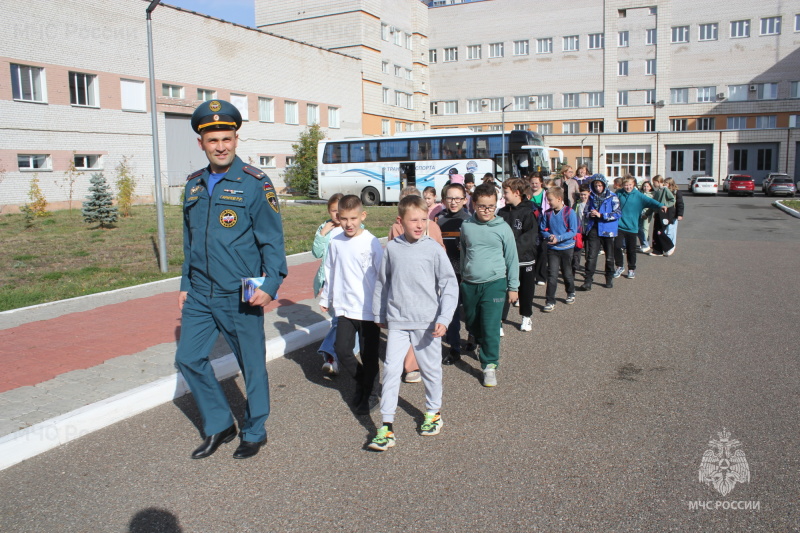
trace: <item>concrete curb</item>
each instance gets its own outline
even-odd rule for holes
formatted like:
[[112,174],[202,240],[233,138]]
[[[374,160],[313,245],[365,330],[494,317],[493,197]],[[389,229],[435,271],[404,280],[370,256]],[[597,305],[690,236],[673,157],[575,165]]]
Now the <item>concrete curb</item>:
[[796,218],[800,218],[800,212],[786,206],[780,201],[776,200],[771,204],[774,206],[788,214]]
[[[86,406],[0,438],[0,471],[8,468],[25,460],[83,436],[173,400],[189,392],[185,381],[180,373],[175,374]],[[324,320],[266,341],[267,361],[278,358],[322,339],[330,328],[330,320]],[[240,371],[233,353],[211,361],[217,378],[221,380],[237,375]]]

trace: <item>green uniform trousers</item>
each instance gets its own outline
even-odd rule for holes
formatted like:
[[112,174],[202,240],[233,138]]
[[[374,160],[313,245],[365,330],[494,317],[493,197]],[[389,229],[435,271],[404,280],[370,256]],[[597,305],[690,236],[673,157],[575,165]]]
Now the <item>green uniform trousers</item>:
[[476,283],[462,282],[460,286],[464,312],[466,330],[475,338],[476,343],[480,345],[479,357],[481,368],[485,369],[488,364],[499,365],[500,330],[501,326],[503,306],[507,296],[507,278],[502,278],[494,281],[483,283]]

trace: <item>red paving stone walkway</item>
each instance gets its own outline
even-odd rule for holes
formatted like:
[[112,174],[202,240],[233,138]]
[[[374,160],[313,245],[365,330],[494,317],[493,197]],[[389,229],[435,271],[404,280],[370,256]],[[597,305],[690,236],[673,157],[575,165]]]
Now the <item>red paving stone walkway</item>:
[[[100,307],[92,310],[72,313],[48,320],[33,322],[0,331],[0,368],[4,369],[0,377],[0,393],[19,387],[43,382],[70,371],[93,367],[115,357],[134,354],[156,345],[175,341],[179,335],[180,315],[177,304],[177,292],[171,292]],[[266,312],[313,297],[312,280],[318,268],[319,260],[291,267],[279,291],[278,299],[267,307]]]

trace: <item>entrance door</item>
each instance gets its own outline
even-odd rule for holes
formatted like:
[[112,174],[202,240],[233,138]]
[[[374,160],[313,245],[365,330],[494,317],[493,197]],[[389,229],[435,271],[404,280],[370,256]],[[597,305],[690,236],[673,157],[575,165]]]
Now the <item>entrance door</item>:
[[209,163],[204,153],[197,145],[197,136],[192,129],[190,123],[191,115],[165,114],[165,121],[168,184],[170,187],[181,186],[185,183],[187,175],[205,166]]
[[401,189],[407,187],[416,187],[415,163],[411,162],[407,162],[405,163],[400,163],[400,173]]
[[666,145],[666,177],[672,177],[678,185],[684,184],[688,184],[692,176],[698,175],[720,177],[714,176],[713,169],[713,145]]

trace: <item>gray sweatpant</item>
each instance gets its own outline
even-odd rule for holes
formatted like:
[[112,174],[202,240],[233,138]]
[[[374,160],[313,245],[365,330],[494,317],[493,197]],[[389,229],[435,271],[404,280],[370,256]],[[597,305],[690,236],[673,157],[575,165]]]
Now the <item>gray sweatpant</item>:
[[388,330],[381,399],[381,411],[383,422],[393,423],[397,406],[404,359],[408,350],[409,346],[413,346],[426,394],[426,409],[428,413],[436,413],[441,409],[442,395],[441,337],[433,338],[433,328],[426,330]]

